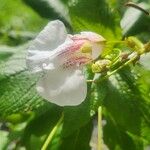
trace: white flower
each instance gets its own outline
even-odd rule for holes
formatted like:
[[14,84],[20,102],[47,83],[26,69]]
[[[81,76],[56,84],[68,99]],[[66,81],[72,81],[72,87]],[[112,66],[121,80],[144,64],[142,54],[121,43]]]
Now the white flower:
[[28,50],[27,61],[27,65],[30,70],[35,73],[42,72],[45,74],[38,82],[36,86],[37,91],[42,97],[51,102],[61,106],[72,105],[77,105],[81,103],[86,98],[87,90],[87,83],[82,70],[84,65],[90,62],[99,56],[102,50],[105,39],[101,36],[95,33],[91,32],[82,32],[76,35],[71,35],[67,34],[64,24],[60,20],[56,20],[50,22],[39,34],[32,43]]

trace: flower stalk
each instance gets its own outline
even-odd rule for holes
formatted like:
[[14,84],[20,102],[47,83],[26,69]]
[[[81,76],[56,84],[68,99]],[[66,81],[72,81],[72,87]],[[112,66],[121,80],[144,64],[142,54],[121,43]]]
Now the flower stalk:
[[99,106],[98,111],[98,150],[102,150],[103,148],[103,136],[102,123],[102,106]]
[[104,76],[96,80],[87,80],[87,82],[99,83],[100,82],[108,78],[112,75],[114,74],[123,68],[136,60],[138,60],[136,59],[140,56],[136,53],[132,53],[129,57],[133,54],[134,54],[130,59],[116,69],[110,72],[106,72],[108,73]]
[[50,132],[50,133],[46,139],[46,140],[43,145],[41,149],[42,150],[46,150],[48,146],[51,142],[57,130],[61,124],[63,120],[64,116],[63,113],[62,115],[55,126],[54,127]]

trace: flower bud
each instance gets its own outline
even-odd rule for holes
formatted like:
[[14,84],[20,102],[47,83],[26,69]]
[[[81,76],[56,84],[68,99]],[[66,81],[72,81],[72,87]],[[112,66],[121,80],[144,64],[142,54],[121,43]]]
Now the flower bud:
[[140,54],[142,54],[144,51],[144,46],[142,42],[135,37],[131,36],[127,38],[126,37],[125,41],[127,45],[127,46],[136,51]]
[[95,73],[99,73],[107,69],[111,63],[111,61],[107,59],[102,59],[104,60],[99,60],[92,65],[92,71]]
[[150,52],[150,41],[144,45],[145,51],[146,52]]
[[129,59],[128,56],[131,55],[127,52],[122,52],[120,55],[121,61],[123,61]]

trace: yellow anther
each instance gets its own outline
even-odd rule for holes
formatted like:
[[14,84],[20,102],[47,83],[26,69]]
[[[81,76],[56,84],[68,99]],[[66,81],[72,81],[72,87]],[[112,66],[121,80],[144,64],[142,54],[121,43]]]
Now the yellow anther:
[[101,65],[100,67],[99,64],[95,63],[96,64],[92,64],[92,72],[94,73],[98,73],[102,71]]
[[104,60],[99,60],[93,64],[92,65],[92,71],[95,73],[99,73],[103,71],[108,68],[111,63],[111,61],[106,59],[102,59]]
[[82,53],[91,53],[92,51],[92,44],[89,42],[85,42],[87,43],[84,43],[82,47],[80,49]]

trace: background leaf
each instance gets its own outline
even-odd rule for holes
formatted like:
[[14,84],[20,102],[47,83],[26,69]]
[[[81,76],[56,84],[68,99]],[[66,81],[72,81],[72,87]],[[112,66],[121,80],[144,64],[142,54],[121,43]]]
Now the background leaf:
[[0,56],[5,60],[0,63],[0,116],[6,116],[13,113],[24,112],[30,111],[33,110],[33,107],[36,108],[45,103],[44,102],[38,95],[35,89],[35,83],[37,82],[38,78],[38,77],[32,75],[27,71],[25,61],[25,52],[27,45],[11,48],[9,47],[1,47],[0,54],[2,53],[8,56],[6,57],[8,58]]
[[[147,15],[146,15],[142,12],[134,8],[128,8],[124,14],[124,15],[121,21],[121,26],[123,30],[124,36],[137,35],[144,41],[150,40],[148,39],[150,38],[148,33],[150,32],[149,21],[150,23],[150,17]],[[150,6],[149,2],[140,2],[142,3],[138,3],[138,5],[148,11],[150,10]],[[144,33],[144,37],[143,35]]]
[[58,19],[62,20],[65,24],[67,26],[70,28],[71,28],[70,24],[70,20],[68,12],[68,7],[60,0],[55,1],[53,0],[23,0],[26,4],[33,8],[39,15],[45,18],[52,19]]
[[18,45],[22,43],[24,43],[34,37],[36,32],[40,30],[45,24],[48,21],[45,19],[43,19],[40,17],[31,9],[25,5],[22,4],[24,3],[20,0],[10,1],[12,0],[0,0],[0,21],[0,39],[1,37],[0,44],[14,45],[12,46]]
[[96,32],[103,35],[106,39],[107,36],[107,39],[120,39],[121,37],[121,32],[119,22],[119,16],[117,15],[117,11],[116,9],[112,9],[111,5],[109,5],[109,2],[104,1],[106,0],[93,0],[95,1],[89,0],[78,0],[69,4],[70,16],[72,21],[72,25],[74,29],[75,32],[86,31],[91,31]]

